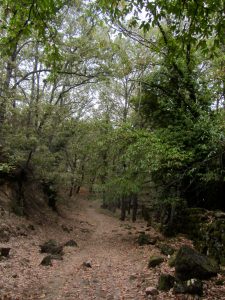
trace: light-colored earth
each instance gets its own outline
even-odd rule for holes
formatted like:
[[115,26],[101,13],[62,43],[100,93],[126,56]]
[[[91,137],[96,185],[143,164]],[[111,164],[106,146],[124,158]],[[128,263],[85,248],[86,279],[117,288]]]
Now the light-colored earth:
[[[151,286],[156,287],[160,273],[173,273],[174,269],[168,268],[167,257],[162,265],[153,269],[148,269],[148,260],[151,255],[160,254],[159,249],[155,246],[151,245],[139,247],[137,243],[137,237],[140,231],[146,231],[153,236],[158,236],[159,240],[163,238],[151,228],[147,227],[143,221],[132,223],[128,221],[122,222],[113,216],[101,210],[97,202],[91,202],[84,199],[77,199],[70,203],[70,207],[61,209],[62,216],[54,216],[51,212],[40,225],[35,224],[35,230],[28,232],[27,236],[16,236],[11,238],[7,245],[11,247],[10,258],[0,261],[0,299],[21,300],[33,299],[60,300],[89,300],[94,299],[99,300],[103,299],[114,300],[133,300],[152,299],[154,298],[146,298],[145,291],[146,287]],[[53,260],[53,266],[46,267],[39,264],[45,255],[40,253],[38,245],[50,239],[54,239],[61,244],[72,238],[78,243],[78,247],[65,247],[63,261]],[[225,299],[223,287],[215,287],[211,281],[205,284],[205,296],[201,299]],[[165,293],[161,292],[154,299],[192,299],[185,296],[175,296],[172,292]],[[168,241],[177,247],[183,243],[191,243],[185,239],[181,238]],[[33,221],[19,218],[16,220],[21,227],[21,221],[25,227]],[[85,261],[90,261],[92,268],[82,266]],[[63,231],[62,225],[70,230]]]

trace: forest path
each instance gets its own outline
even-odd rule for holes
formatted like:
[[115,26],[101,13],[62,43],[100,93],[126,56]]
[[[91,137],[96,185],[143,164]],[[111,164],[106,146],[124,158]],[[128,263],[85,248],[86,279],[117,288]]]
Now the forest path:
[[[53,272],[51,268],[47,278],[42,283],[42,292],[44,299],[48,300],[75,299],[105,299],[112,300],[116,299],[137,300],[146,299],[145,294],[140,288],[140,285],[137,280],[147,264],[146,260],[147,256],[145,250],[136,245],[134,234],[143,229],[143,223],[131,224],[127,222],[123,223],[114,217],[105,214],[101,212],[96,202],[92,203],[86,200],[80,200],[77,204],[79,208],[71,210],[71,215],[74,211],[74,216],[70,215],[70,219],[73,218],[83,224],[82,230],[84,234],[83,240],[78,240],[79,246],[75,251],[74,247],[69,254],[65,254],[63,262],[57,262]],[[82,266],[85,261],[90,261],[92,268]],[[77,241],[77,237],[73,238]]]
[[[69,201],[66,205],[61,205],[59,209],[60,215],[55,214],[49,209],[45,208],[45,215],[40,207],[40,214],[26,219],[14,215],[2,217],[0,224],[12,232],[9,242],[0,244],[11,248],[9,258],[0,258],[0,300],[103,300],[139,300],[154,299],[145,297],[145,289],[150,286],[156,287],[161,273],[173,274],[174,270],[168,266],[167,259],[159,266],[155,268],[148,268],[148,261],[151,256],[161,254],[157,244],[164,239],[163,243],[171,244],[177,249],[183,244],[192,244],[182,236],[169,239],[164,238],[152,228],[146,226],[146,222],[139,220],[135,223],[128,221],[122,222],[116,217],[111,215],[108,211],[100,209],[100,202],[88,201],[85,197]],[[40,264],[46,253],[40,253],[40,245],[52,238],[62,245],[72,238],[78,243],[78,247],[64,247],[63,260],[53,260],[53,266],[44,266]],[[223,286],[218,286],[212,281],[205,282],[205,295],[201,298],[209,300],[225,299]],[[157,237],[158,243],[154,245],[138,246],[137,239],[139,234],[144,231],[152,237]],[[173,295],[172,290],[168,292],[161,292],[153,298],[159,300],[186,299],[186,295]],[[88,268],[82,265],[89,260],[92,267]],[[188,299],[197,299],[194,297],[188,296]],[[39,209],[35,206],[35,212]]]

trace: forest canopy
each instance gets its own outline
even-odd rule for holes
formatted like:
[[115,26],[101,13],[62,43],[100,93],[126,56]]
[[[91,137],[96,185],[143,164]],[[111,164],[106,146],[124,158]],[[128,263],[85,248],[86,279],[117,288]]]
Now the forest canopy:
[[32,174],[36,180],[50,182],[58,189],[65,189],[70,197],[83,186],[100,195],[105,206],[114,205],[131,197],[148,195],[143,205],[161,207],[166,204],[170,209],[174,205],[202,206],[209,208],[225,208],[223,197],[225,190],[224,180],[225,162],[224,150],[225,146],[224,110],[225,100],[225,39],[224,35],[225,21],[225,5],[223,0],[180,1],[176,0],[143,1],[109,0],[88,1],[76,0],[67,1],[57,0],[14,1],[3,0],[0,9],[1,80],[0,87],[0,175],[3,179],[17,174],[18,170]]

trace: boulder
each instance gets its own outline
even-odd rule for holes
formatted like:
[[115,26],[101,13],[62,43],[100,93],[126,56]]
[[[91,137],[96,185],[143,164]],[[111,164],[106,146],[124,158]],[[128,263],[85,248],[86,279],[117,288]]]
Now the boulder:
[[72,240],[67,241],[64,245],[65,246],[74,247],[78,247],[78,244],[75,242],[77,241],[75,241],[71,239]]
[[41,253],[58,254],[62,254],[63,252],[63,246],[56,244],[58,243],[54,240],[50,240],[46,242],[42,245],[40,245],[41,251]]
[[150,268],[153,268],[161,264],[164,260],[164,258],[160,256],[154,256],[150,257],[148,264],[149,269]]
[[168,274],[161,274],[159,278],[158,285],[158,289],[161,291],[168,291],[172,288],[173,288],[175,282],[175,278],[172,276]]
[[183,282],[176,282],[173,290],[175,294],[189,294],[201,296],[203,295],[203,284],[201,280],[197,279],[190,279],[190,280]]
[[183,221],[183,227],[181,232],[188,235],[192,239],[197,250],[201,253],[210,256],[222,265],[225,265],[225,213],[220,211],[208,211],[204,209],[194,208],[187,208],[187,214]]
[[177,254],[173,254],[168,260],[168,264],[171,268],[174,267],[175,267],[176,255]]
[[177,254],[175,261],[175,274],[178,279],[182,280],[186,280],[194,278],[201,279],[208,279],[214,276],[216,276],[219,270],[218,265],[214,262],[204,255],[201,254],[195,250],[185,245],[181,247]]

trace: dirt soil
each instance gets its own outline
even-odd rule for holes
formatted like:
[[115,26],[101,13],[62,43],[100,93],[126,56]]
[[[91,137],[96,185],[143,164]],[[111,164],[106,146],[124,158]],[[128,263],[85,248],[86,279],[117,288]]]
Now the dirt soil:
[[[151,269],[147,268],[149,256],[161,254],[156,245],[138,246],[137,238],[141,231],[148,232],[152,237],[157,237],[158,241],[162,241],[173,245],[177,249],[184,243],[189,244],[192,243],[183,237],[168,240],[163,237],[151,227],[147,227],[143,220],[132,224],[130,221],[122,222],[99,207],[99,203],[80,198],[72,201],[69,206],[60,207],[60,216],[49,211],[42,220],[20,218],[13,215],[3,215],[0,223],[11,230],[11,236],[9,241],[1,244],[3,246],[11,247],[10,256],[0,261],[0,299],[15,300],[39,299],[54,300],[89,300],[94,299],[98,300],[105,299],[110,300],[175,299],[199,299],[191,296],[173,295],[171,291],[167,293],[161,291],[155,298],[147,297],[144,290],[149,286],[156,287],[160,273],[174,274],[174,269],[169,267],[167,263],[168,259],[165,255],[165,262],[158,267]],[[39,264],[46,255],[41,253],[39,245],[49,239],[53,239],[62,244],[71,239],[77,241],[78,247],[64,247],[63,261],[53,259],[53,266],[43,266]],[[219,278],[225,278],[218,274],[218,278],[204,282],[204,296],[200,299],[208,299],[212,300],[225,299],[225,286],[216,286],[215,281]],[[90,262],[91,268],[84,266],[83,262]]]

